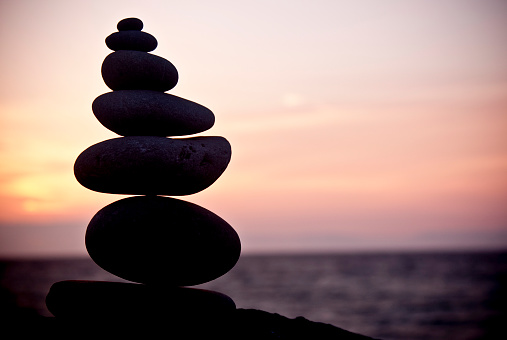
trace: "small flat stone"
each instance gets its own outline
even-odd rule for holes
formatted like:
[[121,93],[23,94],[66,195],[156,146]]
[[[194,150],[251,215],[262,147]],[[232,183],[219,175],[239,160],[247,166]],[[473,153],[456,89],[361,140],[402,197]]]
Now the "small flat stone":
[[164,58],[144,52],[127,50],[119,50],[108,55],[103,62],[101,71],[103,79],[108,87],[114,90],[152,90],[164,92],[173,88],[178,83],[178,73],[174,65]]
[[120,31],[126,31],[130,30],[141,31],[143,27],[143,23],[140,19],[136,18],[126,18],[120,21],[119,21],[117,25],[117,29]]
[[68,319],[102,320],[121,319],[135,320],[139,321],[153,318],[165,320],[184,317],[196,317],[211,318],[228,313],[234,312],[236,307],[233,300],[225,294],[207,290],[188,288],[152,286],[122,282],[90,281],[69,281],[56,282],[52,285],[46,299],[46,304],[50,312],[58,318]]
[[83,151],[78,157],[74,166],[75,177],[82,185],[91,190],[107,193],[141,195],[189,195],[205,189],[218,179],[228,165],[231,155],[231,148],[229,143],[224,137],[197,137],[181,139],[172,139],[163,137],[147,136],[130,136],[107,140],[94,145]]
[[175,136],[195,134],[207,130],[213,126],[215,119],[213,112],[203,106],[196,103],[167,93],[145,90],[119,90],[103,94],[96,98],[92,105],[92,109],[97,119],[107,128],[120,135],[127,136]]
[[168,197],[154,196],[134,196],[111,203],[97,212],[88,225],[85,238],[86,248],[91,258],[103,269],[126,280],[149,284],[161,284],[177,286],[188,286],[204,283],[218,278],[233,268],[239,258],[241,249],[240,239],[235,231],[227,222],[207,209],[192,203]]
[[147,52],[153,51],[157,46],[157,41],[155,37],[148,33],[140,31],[122,31],[113,33],[107,37],[105,41],[108,48],[115,51],[122,50],[131,50]]

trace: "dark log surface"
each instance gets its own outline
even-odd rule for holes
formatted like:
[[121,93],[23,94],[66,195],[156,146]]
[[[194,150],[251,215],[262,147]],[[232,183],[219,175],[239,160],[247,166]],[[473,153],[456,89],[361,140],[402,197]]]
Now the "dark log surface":
[[372,338],[347,331],[329,324],[310,321],[301,316],[291,319],[277,314],[255,309],[237,309],[234,314],[225,319],[208,322],[200,320],[190,320],[186,323],[179,322],[173,323],[168,319],[136,322],[136,320],[121,320],[109,319],[98,322],[89,320],[64,320],[52,317],[39,317],[27,315],[12,316],[11,320],[4,318],[5,323],[3,329],[8,338],[17,339],[25,339],[45,336],[49,339],[113,339],[122,337],[128,339],[243,339],[325,339],[348,340],[367,340]]

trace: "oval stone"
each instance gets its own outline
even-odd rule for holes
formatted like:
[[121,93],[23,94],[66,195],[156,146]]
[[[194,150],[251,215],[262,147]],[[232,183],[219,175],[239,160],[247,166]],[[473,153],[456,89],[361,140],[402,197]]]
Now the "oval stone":
[[173,88],[178,83],[178,73],[174,65],[164,58],[144,52],[127,50],[119,50],[108,55],[103,62],[101,71],[103,79],[108,87],[114,90],[152,90],[164,92]]
[[121,31],[134,30],[138,31],[142,30],[143,26],[143,23],[140,19],[136,18],[125,18],[118,22],[117,27],[118,30]]
[[83,151],[78,157],[74,165],[75,176],[79,183],[91,190],[107,193],[141,195],[189,195],[200,191],[206,188],[216,181],[225,170],[230,160],[231,154],[231,148],[229,143],[224,137],[197,137],[182,139],[172,139],[163,137],[147,136],[130,136],[107,140],[94,145]]
[[240,256],[241,246],[237,233],[227,222],[209,210],[192,203],[168,197],[152,196],[137,196],[116,201],[101,209],[91,220],[86,231],[85,242],[88,253],[95,262],[106,271],[127,280],[143,283],[183,286],[200,284],[218,278],[233,268]]
[[153,51],[157,46],[158,43],[155,37],[145,32],[139,31],[122,31],[113,33],[107,37],[105,41],[108,48],[115,51],[122,50],[131,50],[147,52]]
[[167,93],[145,90],[120,90],[103,94],[95,99],[92,105],[93,112],[98,120],[107,128],[120,135],[127,136],[141,136],[145,135],[158,136],[176,136],[194,134],[207,130],[213,126],[215,119],[213,112],[199,104]]

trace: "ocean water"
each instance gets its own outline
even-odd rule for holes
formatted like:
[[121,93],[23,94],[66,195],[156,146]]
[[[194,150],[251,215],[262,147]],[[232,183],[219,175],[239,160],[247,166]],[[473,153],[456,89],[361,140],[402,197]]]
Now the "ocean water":
[[[239,308],[255,308],[292,318],[302,316],[313,321],[328,323],[351,331],[386,340],[409,339],[455,340],[476,339],[507,339],[507,252],[451,252],[447,253],[377,253],[298,255],[242,255],[237,265],[223,277],[197,287],[219,291],[232,297]],[[89,258],[70,259],[7,261],[0,262],[0,300],[2,313],[19,313],[51,316],[44,304],[45,296],[53,282],[72,279],[123,281],[97,267]]]

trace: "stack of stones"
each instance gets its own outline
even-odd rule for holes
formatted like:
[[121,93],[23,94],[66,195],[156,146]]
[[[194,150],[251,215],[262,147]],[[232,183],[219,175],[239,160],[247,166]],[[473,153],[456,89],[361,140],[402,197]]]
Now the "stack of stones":
[[88,225],[85,242],[89,255],[103,269],[123,279],[135,282],[75,281],[63,281],[53,284],[46,299],[47,308],[59,319],[73,320],[84,319],[107,320],[116,319],[153,320],[162,318],[180,321],[202,319],[215,320],[233,312],[236,307],[232,299],[221,293],[188,287],[214,280],[233,268],[240,256],[240,240],[234,229],[217,215],[195,204],[166,196],[194,194],[210,186],[226,169],[231,157],[231,146],[224,137],[210,137],[166,138],[195,134],[211,128],[214,123],[214,115],[208,108],[165,92],[177,85],[178,71],[168,60],[149,53],[157,47],[157,40],[151,35],[141,31],[144,23],[133,17],[118,22],[117,31],[106,38],[106,45],[115,52],[107,56],[102,65],[102,76],[107,86],[114,91],[96,97],[92,106],[95,116],[105,127],[122,136],[95,144],[81,153],[75,163],[74,170],[77,180],[86,188],[103,193],[136,195],[112,203],[97,212]]

